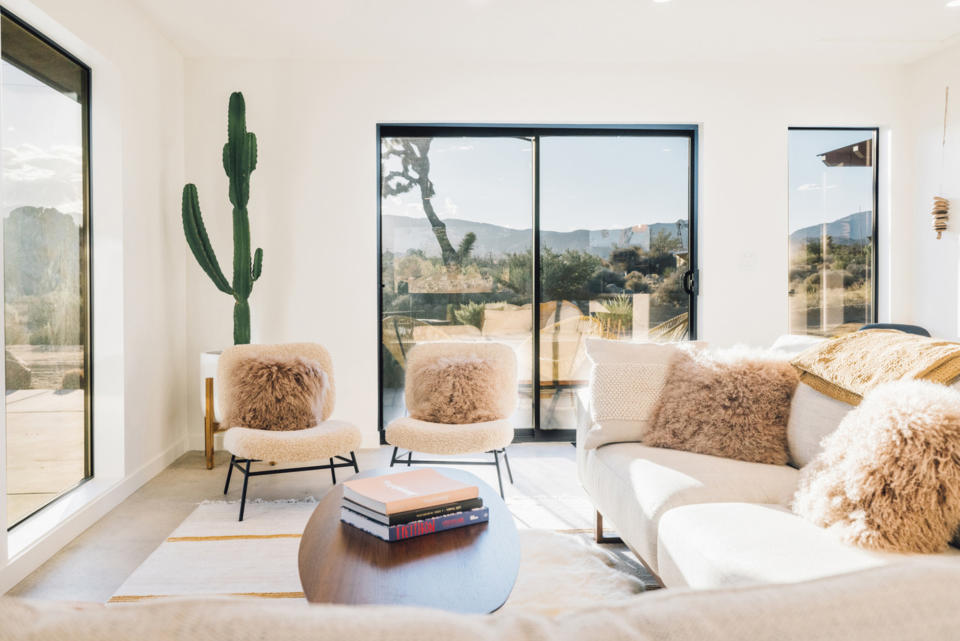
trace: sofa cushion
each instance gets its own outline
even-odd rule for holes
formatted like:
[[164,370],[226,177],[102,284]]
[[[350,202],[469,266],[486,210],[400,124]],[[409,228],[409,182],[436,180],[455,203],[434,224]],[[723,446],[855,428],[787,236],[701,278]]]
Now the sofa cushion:
[[668,344],[644,343],[629,343],[591,338],[586,341],[586,353],[592,364],[590,379],[590,406],[593,425],[586,434],[582,447],[592,449],[608,443],[640,441],[647,429],[666,379],[670,362],[678,352],[675,346]]
[[846,415],[854,408],[845,402],[834,399],[801,382],[798,386],[793,398],[787,426],[787,437],[790,455],[790,462],[797,467],[803,467],[812,461],[820,452],[822,439],[834,431]]
[[586,452],[581,465],[581,479],[598,510],[613,523],[621,537],[656,571],[657,555],[657,528],[660,517],[671,508],[696,503],[737,501],[787,504],[795,491],[799,472],[792,467],[752,463],[700,454],[647,446],[637,443],[625,443],[605,446]]
[[779,336],[770,347],[770,350],[776,352],[786,355],[795,356],[811,346],[830,340],[824,337],[810,335],[788,334]]
[[[821,443],[822,439],[833,432],[844,418],[854,407],[845,402],[834,399],[801,382],[798,386],[793,398],[787,428],[787,436],[792,466],[803,467],[812,461],[822,450]],[[953,383],[950,387],[960,392],[960,381]]]
[[147,601],[121,606],[0,598],[0,640],[41,641],[65,639],[73,641],[165,641],[182,637],[200,641],[237,641],[243,639],[281,639],[285,641],[312,641],[349,638],[406,641],[423,636],[421,630],[439,630],[447,641],[580,641],[588,638],[609,641],[747,641],[805,639],[854,641],[955,640],[960,622],[960,565],[938,557],[797,584],[748,586],[710,591],[662,590],[604,604],[571,609],[555,618],[506,608],[491,615],[472,615],[422,608],[371,606],[310,605],[295,599],[245,598],[197,598]]
[[[711,588],[741,584],[794,582],[850,572],[890,563],[930,556],[888,553],[865,550],[845,544],[825,530],[810,523],[782,506],[740,503],[712,503],[679,507],[667,512],[659,522],[658,573],[668,587]],[[960,559],[960,550],[951,548],[950,556]]]

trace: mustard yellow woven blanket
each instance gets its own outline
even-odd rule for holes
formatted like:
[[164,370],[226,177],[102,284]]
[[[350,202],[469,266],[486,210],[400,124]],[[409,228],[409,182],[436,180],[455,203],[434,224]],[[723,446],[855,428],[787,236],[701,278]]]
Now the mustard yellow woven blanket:
[[824,394],[853,405],[858,405],[867,391],[883,383],[905,379],[921,379],[949,385],[960,376],[960,343],[934,339],[891,330],[877,329],[854,332],[809,348],[797,356],[791,363],[799,372],[801,381]]

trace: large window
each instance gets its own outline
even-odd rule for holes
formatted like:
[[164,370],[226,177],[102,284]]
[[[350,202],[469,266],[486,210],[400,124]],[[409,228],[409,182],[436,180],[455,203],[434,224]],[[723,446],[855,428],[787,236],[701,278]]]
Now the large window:
[[88,127],[89,69],[11,16],[2,13],[0,80],[0,106],[2,157],[3,286],[4,298],[7,524],[13,526],[92,475],[90,409]]
[[403,390],[406,353],[418,343],[441,340],[501,342],[514,348],[518,364],[518,410],[513,419],[519,438],[564,438],[588,420],[585,396],[589,367],[585,354],[586,338],[596,336],[619,340],[680,340],[694,335],[695,247],[693,241],[695,128],[422,127],[380,126],[380,262],[381,424],[405,414]]
[[794,128],[789,131],[789,277],[790,333],[831,336],[853,331],[862,325],[876,320],[877,130],[868,128]]

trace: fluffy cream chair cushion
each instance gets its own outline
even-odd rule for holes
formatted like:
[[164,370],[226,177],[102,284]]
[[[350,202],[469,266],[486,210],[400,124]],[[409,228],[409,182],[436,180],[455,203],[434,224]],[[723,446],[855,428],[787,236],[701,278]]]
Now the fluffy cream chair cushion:
[[[224,350],[218,362],[218,385],[220,389],[219,397],[222,401],[223,417],[230,417],[233,412],[232,403],[236,395],[233,372],[236,367],[246,359],[254,358],[281,359],[301,358],[315,362],[326,375],[326,383],[324,397],[318,421],[323,421],[329,418],[334,409],[336,396],[334,375],[331,357],[323,346],[313,343],[290,343],[273,345],[237,345]],[[232,427],[225,419],[225,427]]]
[[515,356],[513,350],[499,343],[474,342],[468,343],[438,342],[418,345],[409,352],[407,360],[405,394],[407,410],[412,418],[432,423],[463,424],[486,422],[509,418],[517,405],[517,373]]
[[312,428],[301,430],[281,432],[235,427],[229,429],[224,435],[224,449],[241,459],[264,460],[286,463],[305,462],[327,459],[359,449],[361,442],[361,434],[358,428],[344,421],[328,420]]
[[682,450],[752,462],[783,465],[789,462],[786,429],[791,401],[799,377],[787,361],[768,352],[732,349],[720,351],[678,351],[671,364],[655,416],[643,438],[643,443],[650,446]]
[[251,357],[240,360],[230,372],[232,393],[230,412],[225,419],[226,425],[278,431],[301,430],[315,426],[319,421],[327,385],[327,376],[316,361],[311,361],[298,357],[291,358]]
[[943,385],[921,381],[899,381],[879,386],[867,393],[859,406],[845,417],[836,431],[824,439],[822,453],[801,472],[800,484],[794,502],[795,511],[816,524],[829,528],[847,542],[867,548],[887,551],[933,553],[945,550],[960,523],[960,393]]
[[404,417],[392,421],[385,430],[385,438],[388,443],[403,449],[429,454],[444,455],[469,454],[504,448],[512,442],[514,435],[513,425],[507,420],[497,420],[472,424],[454,425],[435,423]]

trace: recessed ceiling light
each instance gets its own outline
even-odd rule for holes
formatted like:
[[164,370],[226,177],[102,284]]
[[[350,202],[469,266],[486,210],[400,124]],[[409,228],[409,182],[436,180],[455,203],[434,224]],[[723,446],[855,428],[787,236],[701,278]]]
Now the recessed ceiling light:
[[960,0],[949,0],[950,1],[946,2],[946,5],[944,6],[952,8],[956,7],[960,7]]

